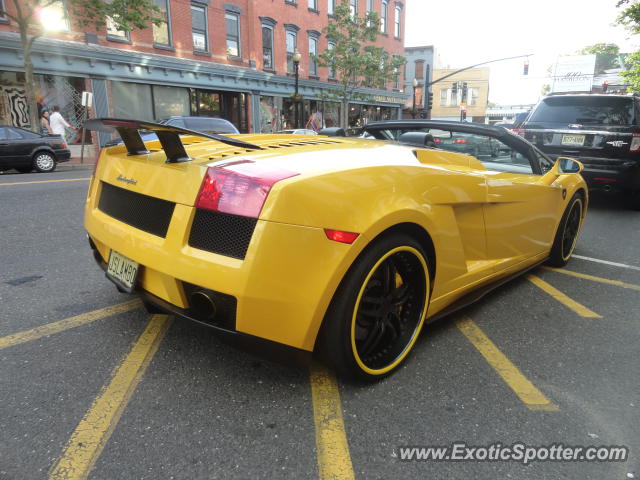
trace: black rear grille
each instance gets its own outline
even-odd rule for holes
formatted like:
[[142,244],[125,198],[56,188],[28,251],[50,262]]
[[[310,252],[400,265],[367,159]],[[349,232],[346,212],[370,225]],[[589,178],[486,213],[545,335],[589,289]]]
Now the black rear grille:
[[137,193],[102,182],[102,190],[97,208],[104,213],[128,225],[160,237],[165,237],[174,211],[175,203]]
[[258,219],[200,209],[197,209],[190,234],[189,243],[192,247],[227,256],[240,259],[244,258]]

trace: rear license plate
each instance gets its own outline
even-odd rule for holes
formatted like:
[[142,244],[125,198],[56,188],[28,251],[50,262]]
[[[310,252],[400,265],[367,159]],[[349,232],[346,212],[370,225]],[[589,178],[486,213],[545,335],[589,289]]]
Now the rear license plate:
[[112,250],[109,259],[106,274],[108,278],[126,291],[130,293],[133,291],[138,274],[139,268],[139,264],[117,252]]
[[563,135],[562,137],[561,144],[563,145],[567,145],[582,146],[584,143],[585,139],[585,135]]

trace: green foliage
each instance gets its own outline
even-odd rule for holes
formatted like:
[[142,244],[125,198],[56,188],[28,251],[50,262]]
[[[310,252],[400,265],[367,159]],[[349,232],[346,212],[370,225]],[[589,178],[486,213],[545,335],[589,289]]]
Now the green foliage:
[[[625,7],[617,18],[617,22],[627,28],[632,34],[640,34],[640,2],[637,0],[621,0],[617,3],[617,7]],[[625,58],[626,67],[626,71],[621,72],[622,77],[628,82],[632,91],[636,92],[640,92],[640,51],[637,51]]]
[[617,22],[627,28],[632,34],[640,34],[640,2],[637,0],[619,0],[616,6],[619,7],[626,6],[622,11],[617,18]]
[[37,37],[43,33],[34,16],[39,11],[58,3],[63,2],[73,21],[79,27],[91,27],[98,29],[105,26],[107,17],[111,18],[119,30],[130,31],[149,27],[149,23],[159,23],[163,20],[160,9],[154,5],[153,0],[13,0],[16,10],[15,14],[3,13],[11,20],[17,23],[20,29],[28,29],[30,33]]
[[80,27],[93,27],[97,29],[105,25],[107,17],[111,18],[118,30],[129,31],[147,28],[150,23],[159,24],[163,20],[160,9],[154,5],[153,0],[66,0],[68,7],[75,13],[76,21]]
[[582,55],[595,54],[599,54],[608,55],[612,54],[614,55],[618,54],[620,49],[616,44],[608,43],[596,43],[596,44],[585,47],[578,51],[578,54]]
[[335,92],[336,99],[346,102],[360,96],[355,92],[358,87],[379,88],[394,78],[394,74],[399,75],[400,67],[406,63],[404,57],[392,57],[382,48],[372,44],[380,34],[380,21],[375,11],[368,12],[362,17],[352,17],[348,6],[345,2],[335,7],[333,18],[323,32],[334,47],[326,50],[317,56],[319,65],[330,68],[337,78],[340,89]]
[[628,82],[630,86],[630,90],[634,92],[640,92],[640,51],[637,51],[630,55],[626,58],[626,62],[627,70],[620,73],[627,83]]

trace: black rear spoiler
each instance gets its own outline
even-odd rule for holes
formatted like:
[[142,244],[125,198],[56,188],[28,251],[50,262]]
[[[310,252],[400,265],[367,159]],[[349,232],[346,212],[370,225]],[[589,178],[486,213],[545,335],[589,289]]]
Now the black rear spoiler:
[[150,153],[146,147],[140,135],[138,130],[147,130],[156,134],[167,157],[167,162],[171,163],[188,161],[192,160],[187,154],[179,135],[184,134],[197,136],[219,141],[226,144],[247,149],[262,149],[262,147],[225,136],[211,133],[204,133],[178,127],[143,121],[127,119],[100,118],[87,120],[84,127],[89,130],[102,131],[112,133],[115,129],[124,143],[129,155],[141,155]]

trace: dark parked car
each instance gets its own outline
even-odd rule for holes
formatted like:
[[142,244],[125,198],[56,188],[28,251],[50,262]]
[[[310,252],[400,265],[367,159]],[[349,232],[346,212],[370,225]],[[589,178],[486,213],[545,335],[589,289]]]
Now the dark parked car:
[[[238,130],[232,123],[225,119],[214,117],[182,116],[173,116],[157,122],[161,124],[173,126],[204,133],[229,134],[240,134]],[[141,137],[143,141],[151,141],[157,139],[157,134],[150,132],[146,133],[141,133]],[[107,147],[122,143],[119,138],[105,143],[105,147]]]
[[582,174],[591,190],[597,190],[607,192],[622,192],[627,196],[630,206],[640,210],[640,97],[633,95],[620,95],[566,94],[550,96],[542,99],[522,125],[520,134],[533,143],[552,158],[559,156],[574,157],[583,163],[585,168]]
[[472,155],[482,162],[487,169],[511,173],[542,174],[553,166],[553,162],[529,142],[501,127],[479,124],[447,121],[425,120],[397,120],[372,122],[362,128],[362,134],[381,140],[391,140],[407,144],[423,145],[444,150]]
[[68,161],[70,157],[70,151],[62,138],[57,135],[42,135],[31,131],[16,127],[4,125],[0,125],[0,171],[15,169],[22,173],[27,173],[33,170],[40,172],[51,172],[55,170],[57,163]]

